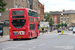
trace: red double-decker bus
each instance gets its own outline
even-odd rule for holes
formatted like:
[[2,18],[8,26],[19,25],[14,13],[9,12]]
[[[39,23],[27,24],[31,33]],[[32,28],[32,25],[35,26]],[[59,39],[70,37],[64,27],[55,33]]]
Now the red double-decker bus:
[[37,11],[32,10],[27,8],[13,8],[9,10],[9,31],[10,39],[19,39],[28,38],[33,39],[31,38],[35,37],[37,38],[39,35],[39,21]]

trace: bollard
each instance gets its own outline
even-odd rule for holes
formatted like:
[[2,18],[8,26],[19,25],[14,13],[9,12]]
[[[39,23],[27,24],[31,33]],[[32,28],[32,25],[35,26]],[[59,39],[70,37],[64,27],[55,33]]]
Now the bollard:
[[63,31],[60,32],[63,34]]

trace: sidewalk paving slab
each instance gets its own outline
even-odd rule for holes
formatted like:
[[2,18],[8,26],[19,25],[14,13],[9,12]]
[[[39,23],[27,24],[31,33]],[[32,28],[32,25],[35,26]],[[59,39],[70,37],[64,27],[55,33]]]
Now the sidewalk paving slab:
[[8,41],[9,39],[9,35],[5,35],[1,37],[0,38],[0,42]]

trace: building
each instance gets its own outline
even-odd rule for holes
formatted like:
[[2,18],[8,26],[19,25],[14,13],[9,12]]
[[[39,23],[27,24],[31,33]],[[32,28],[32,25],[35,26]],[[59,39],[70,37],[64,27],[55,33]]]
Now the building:
[[53,15],[51,17],[54,23],[53,25],[58,25],[56,24],[60,23],[60,13],[62,12],[56,11],[55,12],[51,12],[50,15]]
[[62,12],[56,11],[49,14],[52,15],[52,18],[54,22],[54,25],[57,25],[59,23],[66,23],[68,27],[73,26],[75,26],[75,10],[63,10]]
[[38,16],[40,21],[44,21],[44,5],[42,4],[38,1]]
[[[38,11],[38,0],[3,0],[9,4],[7,5],[6,6],[6,11],[5,12],[0,14],[0,23],[3,23],[4,25],[3,29],[4,35],[7,35],[9,32],[9,26],[8,28],[9,24],[8,25],[9,21],[9,9],[12,8],[28,8]],[[6,30],[6,31],[5,32],[5,30]]]
[[63,11],[60,16],[60,23],[67,23],[68,26],[75,26],[75,10],[65,10],[67,11]]

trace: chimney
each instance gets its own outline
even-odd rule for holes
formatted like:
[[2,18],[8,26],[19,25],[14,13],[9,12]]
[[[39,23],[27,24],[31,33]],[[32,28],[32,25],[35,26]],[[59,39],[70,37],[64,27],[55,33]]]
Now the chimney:
[[63,9],[63,13],[65,10],[66,9]]

